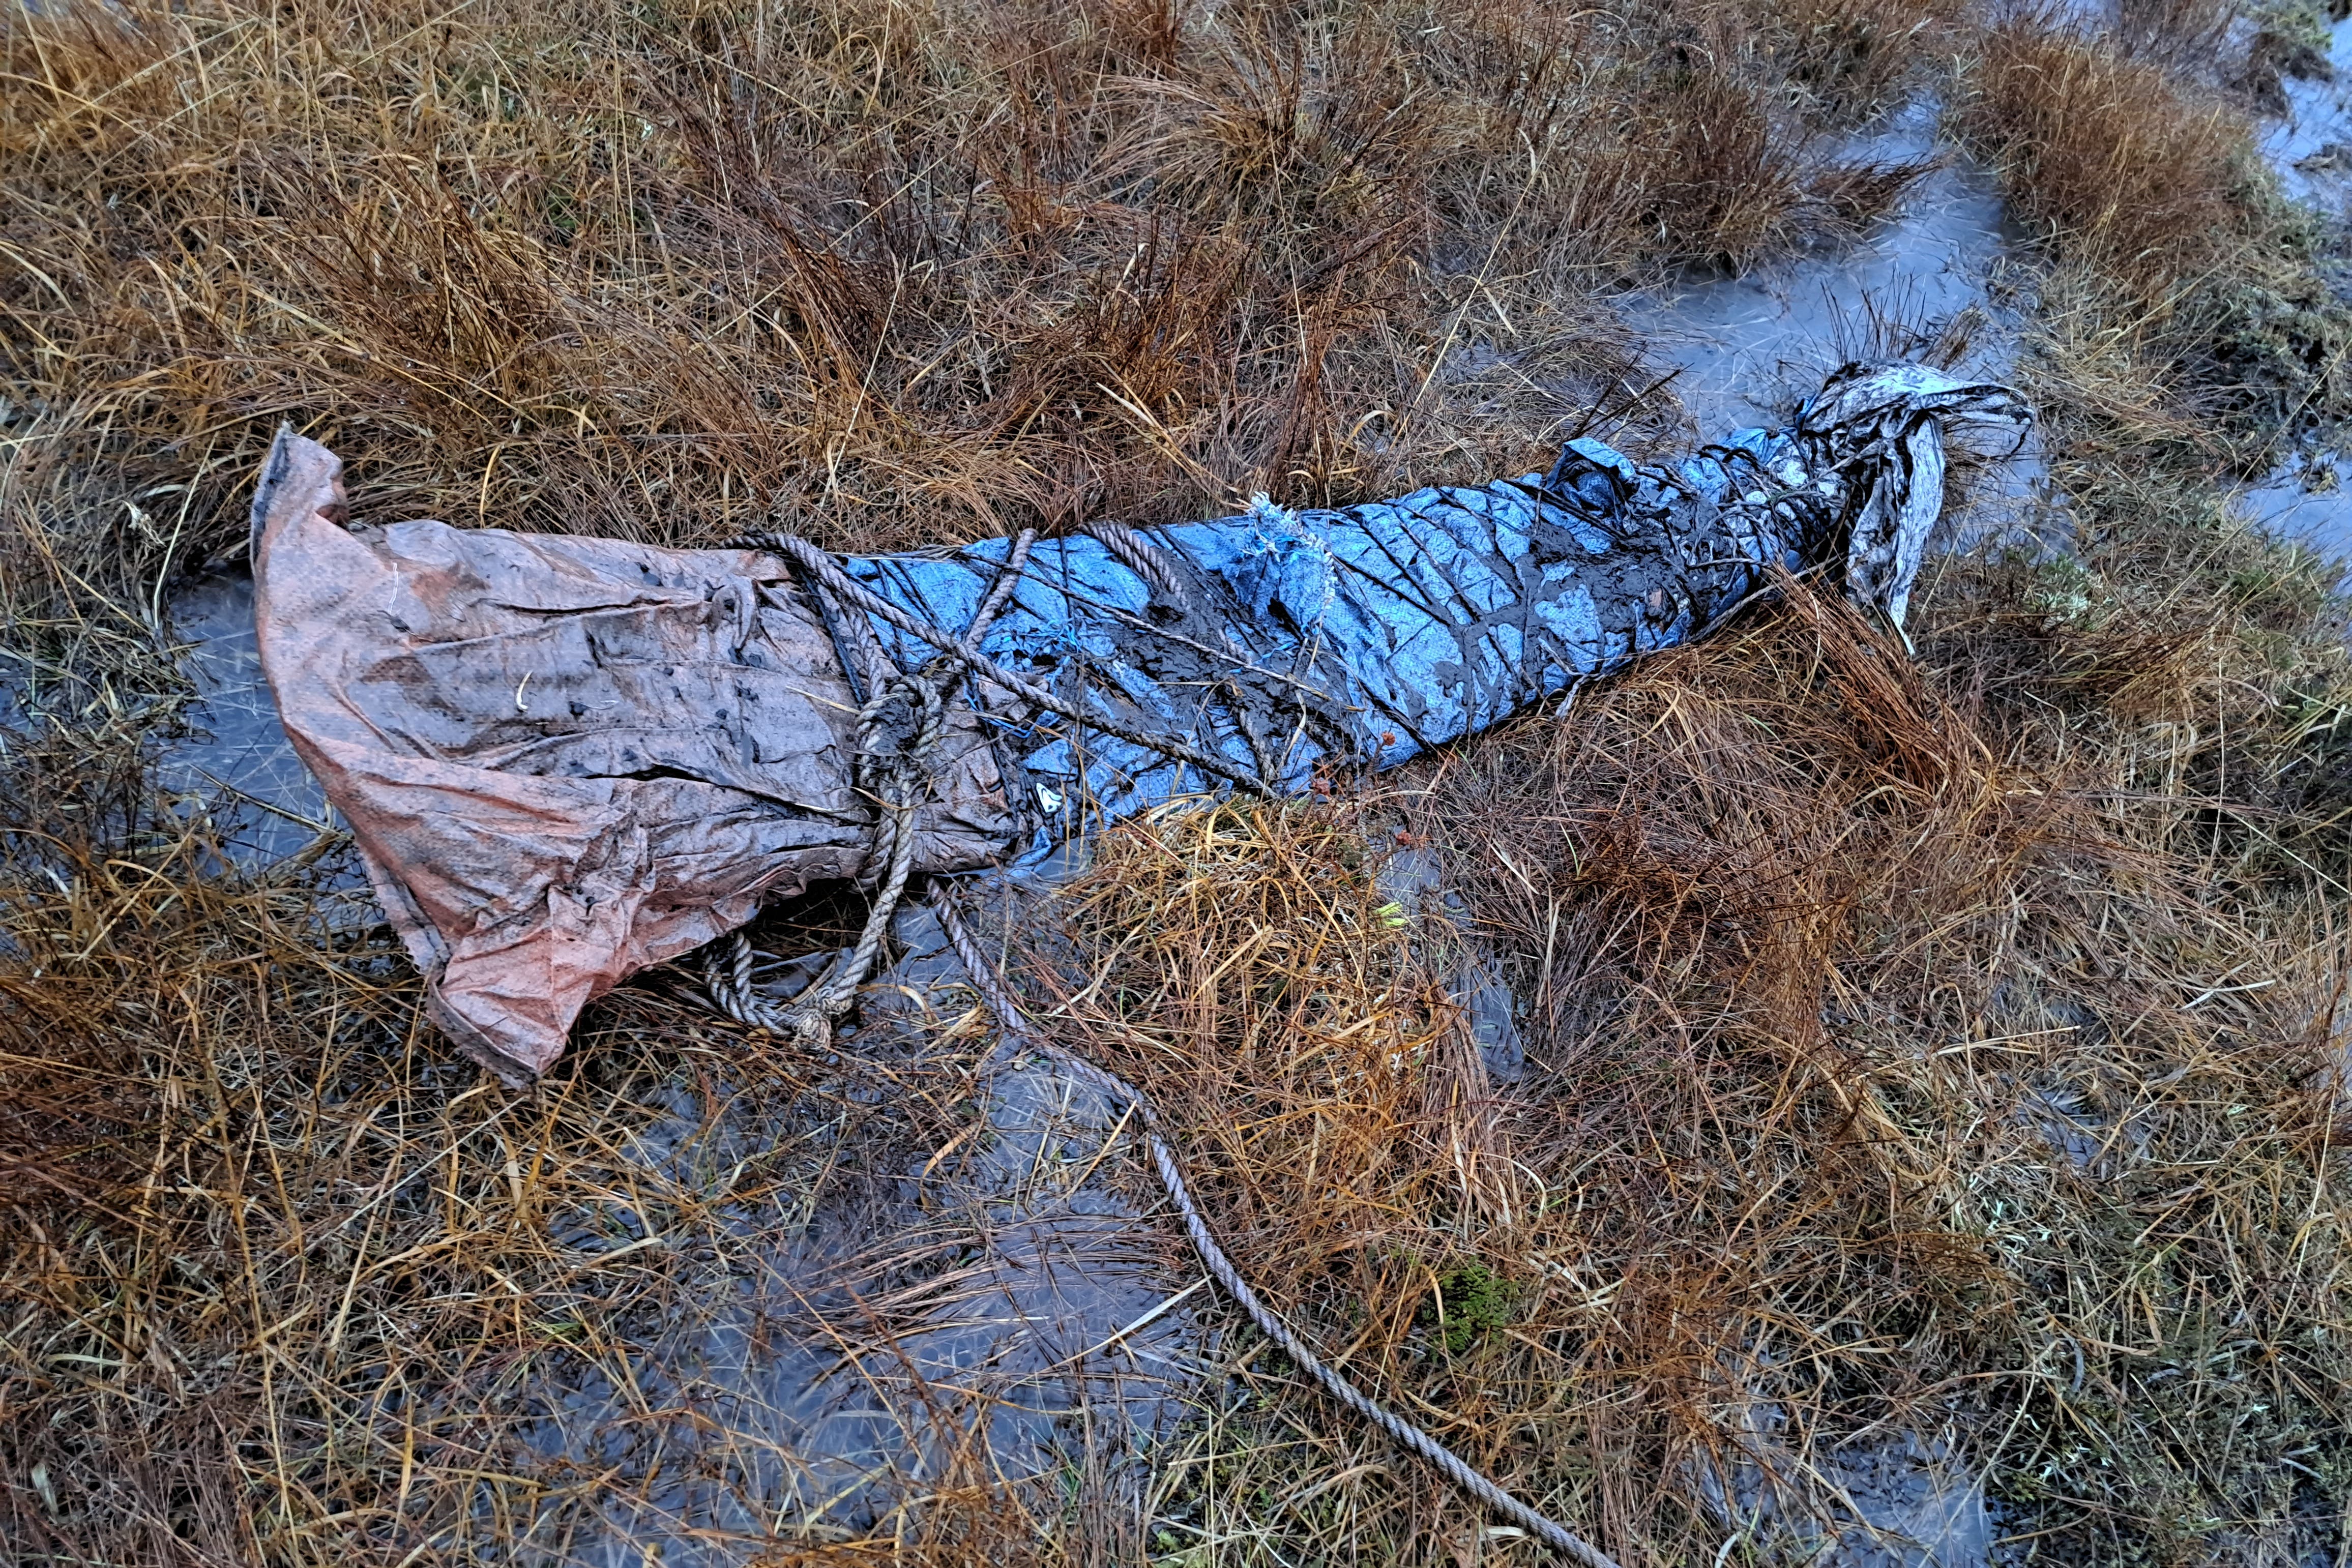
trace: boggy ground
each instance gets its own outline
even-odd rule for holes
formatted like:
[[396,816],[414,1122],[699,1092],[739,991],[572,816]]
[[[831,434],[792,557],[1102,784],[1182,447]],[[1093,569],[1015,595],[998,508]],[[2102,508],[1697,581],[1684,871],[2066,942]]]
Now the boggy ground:
[[[981,1020],[816,1063],[637,988],[602,1009],[540,1092],[514,1099],[476,1078],[418,1020],[415,978],[382,933],[320,919],[338,848],[262,875],[225,874],[148,773],[183,691],[160,609],[175,576],[239,543],[244,484],[280,418],[345,454],[357,512],[708,541],[775,517],[844,549],[1226,509],[1249,492],[1333,502],[1531,467],[1574,425],[1666,444],[1675,421],[1608,301],[1671,268],[1737,266],[1869,224],[1918,172],[1843,155],[1840,137],[1919,91],[1940,95],[1950,137],[1992,164],[2026,240],[2027,356],[2066,546],[1941,562],[1915,612],[1916,660],[1808,590],[1352,801],[1171,815],[1110,834],[1027,984],[1072,1040],[1150,1085],[1251,1277],[1353,1374],[1628,1563],[1802,1562],[1852,1521],[1843,1457],[1895,1436],[1987,1489],[2004,1562],[2306,1563],[2347,1550],[2341,1058],[2347,693],[2331,568],[2234,522],[2216,485],[2342,413],[2347,332],[2327,223],[2280,206],[2245,126],[2322,16],[2126,4],[2111,24],[1874,0],[1577,9],[1500,1],[1349,5],[171,5],[19,8],[2,24],[0,838],[0,1533],[26,1561],[163,1563],[562,1560],[610,1474],[537,1456],[526,1392],[545,1364],[629,1349],[699,1312],[761,1218],[842,1205],[971,1134]],[[1531,1551],[1316,1399],[1235,1321],[1211,1322],[1215,1377],[1139,1489],[1078,1465],[1051,1486],[1007,1485],[968,1443],[860,1536],[711,1542],[727,1558],[1268,1562],[1531,1560]],[[1488,952],[1516,992],[1525,1069],[1496,1082],[1444,989],[1464,943]],[[869,1330],[926,1281],[883,1271],[830,1281],[818,1316]],[[1394,898],[1381,868],[1401,844],[1438,858],[1460,925]],[[773,1136],[644,1154],[681,1106]],[[1115,1150],[1097,1178],[1150,1190]]]

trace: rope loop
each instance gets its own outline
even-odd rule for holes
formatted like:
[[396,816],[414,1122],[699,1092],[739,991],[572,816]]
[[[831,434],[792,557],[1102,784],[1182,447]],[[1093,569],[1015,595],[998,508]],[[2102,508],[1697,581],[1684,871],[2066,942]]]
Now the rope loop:
[[887,868],[856,946],[782,1009],[758,995],[751,982],[752,947],[741,929],[730,934],[724,965],[715,949],[706,961],[706,989],[719,1010],[745,1024],[791,1038],[794,1049],[816,1055],[830,1051],[835,1025],[852,1009],[857,988],[871,972],[911,873],[918,841],[915,816],[930,796],[944,733],[948,695],[965,674],[962,660],[946,655],[916,672],[890,671],[876,681],[856,720],[855,779],[878,804],[876,857]]

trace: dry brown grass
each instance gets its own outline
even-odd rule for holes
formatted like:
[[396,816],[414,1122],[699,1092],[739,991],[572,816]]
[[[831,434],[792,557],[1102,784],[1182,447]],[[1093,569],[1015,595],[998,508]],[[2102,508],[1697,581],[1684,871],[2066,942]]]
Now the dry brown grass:
[[[2119,747],[1983,703],[1967,664],[1924,677],[1842,609],[1795,591],[1790,610],[1585,695],[1569,721],[1523,720],[1390,801],[1397,838],[1433,841],[1467,906],[1468,936],[1504,964],[1518,1000],[1528,1066],[1514,1082],[1491,1083],[1435,980],[1462,947],[1439,917],[1392,927],[1364,809],[1229,809],[1114,829],[1071,905],[1086,988],[1060,1004],[1090,1051],[1148,1086],[1185,1136],[1203,1198],[1257,1282],[1364,1380],[1628,1562],[1706,1562],[1728,1534],[1745,1562],[1803,1556],[1806,1539],[1723,1515],[1710,1479],[1758,1454],[1837,1530],[1853,1523],[1835,1497],[1840,1445],[1907,1432],[1953,1443],[2006,1507],[2001,1533],[2039,1540],[2037,1562],[2301,1561],[2343,1503],[2342,1185],[2333,1034],[2342,947],[2307,905],[2246,888],[2243,838],[2203,832],[2192,796],[2148,777],[2214,741],[2179,731]],[[1208,1561],[1450,1561],[1476,1548],[1475,1513],[1363,1435],[1300,1409],[1307,1392],[1234,1327],[1229,1405],[1171,1466],[1170,1535]],[[2148,679],[2193,711],[2200,684],[2156,664]]]
[[2213,267],[2245,237],[2245,210],[2235,197],[2253,176],[2246,124],[2225,103],[2179,82],[2156,63],[2130,57],[2108,39],[2021,19],[1985,34],[1971,115],[1973,125],[2004,171],[2004,193],[2018,217],[2059,239],[2067,254],[2157,300],[2182,279]]
[[[146,510],[187,523],[179,559],[231,543],[232,497],[278,420],[290,416],[352,459],[367,510],[706,539],[783,508],[827,543],[873,549],[1093,516],[1187,517],[1258,487],[1291,498],[1355,497],[1536,456],[1559,423],[1618,386],[1626,351],[1583,292],[1663,264],[1745,258],[1884,208],[1902,181],[1860,182],[1815,142],[1730,15],[1701,7],[1626,18],[1530,5],[1400,5],[1339,17],[1114,1],[1074,6],[845,0],[803,6],[606,6],[503,0],[486,8],[142,6],[16,17],[0,37],[5,325],[21,470],[99,467]],[[1448,355],[1476,342],[1499,347],[1549,388],[1531,409],[1454,371]],[[1865,47],[1874,84],[1911,59],[1896,38]]]
[[[868,1266],[876,1178],[967,1124],[975,1058],[950,1039],[918,1059],[852,1047],[829,1064],[785,1059],[648,993],[632,993],[592,1024],[569,1068],[521,1097],[482,1082],[422,1031],[414,973],[381,932],[322,934],[308,886],[228,888],[194,869],[194,843],[139,862],[59,857],[49,891],[11,888],[0,1018],[5,1018],[9,1210],[0,1385],[6,1390],[0,1526],[16,1561],[198,1563],[565,1560],[635,1501],[641,1539],[717,1542],[739,1558],[761,1549],[760,1531],[731,1543],[680,1500],[795,1458],[761,1440],[776,1424],[739,1407],[733,1442],[696,1446],[713,1392],[647,1354],[674,1325],[726,1324],[772,1255],[759,1241],[792,1215],[796,1272],[774,1309],[852,1339],[873,1333],[908,1267],[965,1244],[960,1234],[899,1236],[895,1278]],[[869,1532],[816,1531],[836,1561],[887,1561],[902,1552],[950,1562],[1028,1548],[1037,1534],[955,1398],[941,1391],[898,1406],[910,1451],[928,1445],[939,1466]],[[608,1437],[555,1434],[575,1391]]]
[[[1140,823],[1112,837],[1070,914],[1078,946],[1061,1027],[1161,1096],[1235,1255],[1355,1375],[1629,1558],[1764,1563],[1807,1548],[1719,1521],[1704,1469],[1755,1447],[1829,1520],[1837,1443],[1907,1425],[1980,1464],[2036,1562],[2285,1562],[2330,1542],[2346,1498],[2334,1030],[2351,761],[2324,572],[2235,526],[2200,477],[2335,402],[2328,321],[2281,290],[2292,247],[2244,186],[2242,126],[2191,78],[2201,5],[2140,7],[2122,41],[1976,21],[1944,0],[1757,0],[1592,10],[1481,0],[1318,7],[904,0],[442,6],[126,3],[0,22],[0,702],[41,716],[0,737],[0,1536],[59,1563],[490,1562],[600,1552],[599,1510],[642,1506],[682,1553],[696,1524],[662,1489],[778,1462],[772,1416],[637,1378],[764,1268],[779,1212],[829,1217],[790,1284],[806,1322],[882,1341],[961,1243],[923,1230],[884,1269],[850,1243],[899,1175],[971,1140],[976,1019],[824,1064],[781,1057],[642,989],[618,998],[538,1095],[506,1101],[450,1063],[383,934],[324,929],[306,880],[228,877],[152,799],[143,763],[180,695],[161,609],[173,576],[242,538],[242,484],[281,417],[346,453],[360,511],[704,541],[779,512],[827,543],[866,549],[1081,518],[1200,516],[1248,491],[1338,500],[1529,467],[1597,401],[1622,418],[1645,377],[1604,296],[1665,268],[1746,262],[1866,223],[1915,172],[1842,162],[1832,137],[1968,58],[1956,105],[2048,244],[2036,384],[2084,532],[2074,560],[1958,563],[1920,611],[1926,675],[1808,597],[1443,760],[1407,799]],[[956,1397],[903,1404],[908,1441],[943,1456],[862,1539],[771,1530],[704,1544],[774,1560],[1475,1561],[1524,1555],[1231,1332],[1232,1366],[1139,1500],[1089,1471],[1041,1488],[993,1473]],[[1519,998],[1529,1071],[1490,1083],[1444,995],[1464,937],[1429,916],[1394,924],[1374,873],[1396,828],[1434,845]],[[604,1380],[631,1446],[615,1469],[569,1468],[533,1446],[533,1398]]]

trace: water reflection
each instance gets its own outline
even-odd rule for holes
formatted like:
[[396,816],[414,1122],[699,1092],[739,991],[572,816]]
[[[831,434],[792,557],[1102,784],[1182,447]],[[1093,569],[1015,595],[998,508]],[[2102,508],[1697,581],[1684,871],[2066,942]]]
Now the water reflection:
[[157,788],[184,820],[207,819],[217,852],[240,871],[256,871],[299,852],[340,825],[320,788],[290,746],[260,666],[256,640],[251,577],[240,569],[206,573],[171,598],[166,614],[172,636],[182,647],[181,666],[196,694],[181,714],[185,734],[164,745],[156,761]]

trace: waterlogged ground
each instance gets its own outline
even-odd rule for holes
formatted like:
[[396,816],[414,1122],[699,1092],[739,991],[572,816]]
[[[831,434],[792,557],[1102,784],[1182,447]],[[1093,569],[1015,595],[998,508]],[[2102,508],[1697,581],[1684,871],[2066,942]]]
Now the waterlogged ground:
[[[2352,20],[2338,21],[2331,30],[2326,75],[2285,78],[2281,84],[2287,114],[2266,122],[2259,145],[2291,198],[2306,204],[2340,225],[2352,212]],[[2347,457],[2341,432],[2322,432],[2287,457],[2276,471],[2242,490],[2238,507],[2243,517],[2283,537],[2305,540],[2326,555],[2352,560],[2352,491],[2344,484]]]
[[185,732],[159,757],[156,773],[158,787],[186,813],[205,812],[220,852],[229,861],[247,868],[282,862],[341,826],[320,789],[289,744],[257,659],[251,578],[240,569],[208,572],[182,588],[170,602],[171,632],[184,647],[181,663],[195,695],[181,712]]
[[[1202,1295],[1199,1276],[1170,1266],[1169,1229],[1091,1177],[1110,1149],[1118,1117],[1043,1061],[1003,1063],[984,1120],[962,1143],[880,1189],[848,1183],[797,1212],[740,1210],[727,1215],[737,1245],[687,1291],[692,1305],[634,1345],[562,1359],[528,1394],[541,1414],[528,1438],[550,1473],[593,1482],[559,1490],[541,1509],[521,1558],[612,1566],[736,1563],[778,1534],[821,1541],[890,1533],[897,1511],[960,1477],[1087,1476],[1134,1499],[1149,1479],[1139,1457],[1181,1416],[1181,1396],[1202,1374],[1188,1308]],[[691,1187],[772,1147],[775,1131],[728,1111],[706,1119],[703,1096],[680,1085],[671,1113],[645,1128],[629,1154],[671,1183]],[[903,951],[860,1030],[901,1029],[915,993],[962,1007],[959,966],[929,910],[904,910],[894,930]],[[587,1245],[629,1246],[600,1214],[572,1218]],[[895,1286],[878,1299],[871,1282],[883,1265]],[[778,974],[778,992],[806,975]]]
[[1919,352],[1957,321],[1969,339],[1961,370],[1998,381],[2013,360],[2015,317],[2009,299],[2010,237],[1990,174],[1937,143],[1937,106],[1924,102],[1906,108],[1883,131],[1841,150],[1849,157],[1894,166],[1932,161],[1894,216],[1857,239],[1763,263],[1740,277],[1697,279],[1627,302],[1623,313],[1654,360],[1677,372],[1672,387],[1702,438],[1743,426],[1784,424],[1799,402],[1836,365],[1854,358]]
[[[1099,1178],[1118,1119],[1045,1062],[1003,1064],[977,1136],[923,1166],[793,1212],[730,1211],[734,1247],[705,1260],[695,1312],[654,1325],[615,1355],[587,1351],[551,1361],[526,1396],[538,1416],[528,1440],[554,1490],[517,1559],[602,1564],[736,1563],[779,1533],[822,1540],[877,1531],[981,1448],[1001,1478],[1084,1475],[1139,1500],[1150,1452],[1217,1368],[1194,1314],[1208,1289],[1169,1224]],[[2021,301],[2000,206],[1988,175],[1937,143],[1934,109],[1917,106],[1858,149],[1889,162],[1937,158],[1897,216],[1856,241],[1626,301],[1624,318],[1664,370],[1696,435],[1786,420],[1801,393],[1844,358],[1964,341],[1961,368],[1997,380],[2013,364]],[[1723,1413],[1737,1443],[1705,1485],[1734,1541],[1821,1564],[1963,1566],[2011,1554],[1958,1434],[1898,1430],[1831,1453],[1790,1453],[1772,1407],[1758,1402]],[[285,739],[254,656],[250,582],[230,571],[188,583],[168,607],[194,695],[157,776],[184,811],[208,814],[224,859],[250,873],[310,850],[337,821]],[[2290,114],[2264,141],[2295,195],[2340,214],[2352,185],[2352,23],[2336,28],[2337,82],[2289,82]],[[862,1029],[922,1037],[910,1020],[969,1009],[961,969],[928,912],[908,910],[896,925],[900,957],[875,981]],[[641,1132],[632,1155],[675,1182],[760,1157],[778,1131],[722,1111],[683,1084],[672,1109]],[[2242,497],[2252,519],[2352,554],[2352,507],[2322,445]],[[1494,1080],[1506,1084],[1524,1070],[1508,988],[1458,933],[1460,991]],[[1954,534],[1962,545],[2043,528],[2031,452],[1971,499]],[[844,1283],[877,1258],[919,1261],[923,1289],[881,1312]],[[1452,930],[1440,873],[1408,857],[1390,873],[1433,931]],[[624,1216],[579,1215],[564,1240],[592,1250],[632,1244]],[[2069,1106],[2050,1105],[2053,1158],[2087,1141]],[[765,982],[779,996],[806,977],[808,964],[778,967]],[[1028,879],[1033,900],[1055,880],[1050,869]]]

